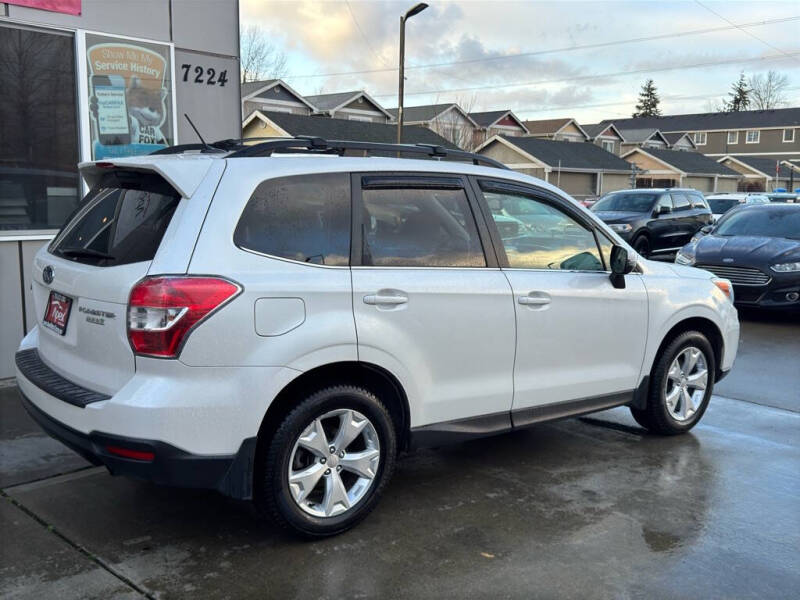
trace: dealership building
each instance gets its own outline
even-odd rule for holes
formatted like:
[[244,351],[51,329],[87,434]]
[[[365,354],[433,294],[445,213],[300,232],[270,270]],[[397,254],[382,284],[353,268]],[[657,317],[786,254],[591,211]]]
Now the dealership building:
[[75,165],[82,161],[145,154],[168,145],[198,141],[184,114],[188,114],[207,140],[241,137],[241,104],[239,80],[239,0],[11,0],[0,3],[0,240],[0,378],[13,376],[14,353],[20,340],[37,321],[30,296],[32,255],[52,238],[86,192]]

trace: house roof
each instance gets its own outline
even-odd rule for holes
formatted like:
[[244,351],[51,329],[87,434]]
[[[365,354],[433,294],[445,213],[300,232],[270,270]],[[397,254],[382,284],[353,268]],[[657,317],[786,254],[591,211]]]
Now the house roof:
[[675,132],[671,133],[667,133],[663,134],[664,138],[666,139],[670,146],[673,146],[683,138],[685,137],[693,148],[696,147],[691,137],[688,133],[684,132]]
[[626,129],[618,126],[616,126],[625,139],[626,143],[643,143],[655,137],[660,137],[665,144],[669,145],[668,141],[658,129],[654,128]]
[[605,120],[604,123],[614,123],[619,129],[636,128],[656,128],[666,132],[689,131],[719,130],[793,126],[800,126],[800,107],[791,108],[732,112],[702,113],[653,117],[643,117]]
[[282,80],[278,79],[270,79],[266,80],[248,82],[240,84],[241,95],[242,101],[250,99],[249,97],[258,97],[259,92],[269,90],[278,86],[282,88],[297,99],[300,103],[304,104],[314,111],[316,109],[310,102]]
[[[449,110],[453,109],[457,110],[461,113],[468,119],[477,125],[467,113],[456,103],[448,103],[444,104],[425,105],[403,108],[405,123],[412,123],[429,122]],[[398,108],[392,108],[387,111],[397,120]]]
[[594,144],[577,142],[558,141],[531,137],[497,136],[541,162],[553,168],[558,168],[560,162],[561,169],[582,169],[600,171],[630,171],[630,164],[611,153]]
[[304,97],[321,112],[327,112],[334,111],[356,100],[360,97],[364,98],[388,117],[393,116],[387,111],[376,101],[363,90],[352,91],[308,96]]
[[714,159],[697,152],[689,152],[657,148],[636,148],[625,154],[623,158],[627,157],[634,153],[645,153],[665,163],[686,174],[739,176],[740,174],[718,162]]
[[252,94],[265,87],[267,87],[273,84],[279,80],[273,79],[264,80],[248,82],[240,84],[241,90],[241,94],[243,98],[248,95]]
[[624,137],[616,126],[610,123],[597,123],[595,124],[581,125],[581,127],[592,140],[596,139],[608,129],[612,128],[616,134],[625,141]]
[[470,117],[482,128],[486,129],[494,125],[499,121],[503,119],[507,116],[509,117],[519,124],[522,129],[527,131],[527,129],[521,120],[510,110],[499,110],[497,111],[475,112],[469,114]]
[[[268,111],[256,111],[247,119],[258,118],[267,118],[291,136],[303,135],[320,137],[330,140],[352,140],[385,143],[396,143],[397,127],[390,124],[284,113]],[[425,127],[410,125],[403,128],[403,142],[408,143],[419,143],[439,145],[453,149],[458,148],[446,139]]]
[[723,162],[727,159],[731,159],[743,163],[747,166],[760,172],[770,177],[774,177],[776,170],[776,162],[780,162],[779,173],[779,178],[790,178],[790,168],[780,161],[768,157],[746,156],[725,156],[718,160],[718,162]]

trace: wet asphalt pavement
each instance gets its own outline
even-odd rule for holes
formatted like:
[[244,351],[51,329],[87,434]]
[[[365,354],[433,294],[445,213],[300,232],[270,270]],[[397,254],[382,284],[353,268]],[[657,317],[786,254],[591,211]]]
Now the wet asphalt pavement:
[[720,384],[703,421],[688,435],[665,438],[645,434],[622,408],[455,446],[404,456],[388,492],[372,515],[356,529],[335,538],[314,542],[299,542],[254,519],[249,506],[208,492],[164,488],[110,476],[102,469],[92,468],[57,442],[45,437],[23,412],[12,386],[0,388],[0,597],[8,598],[581,598],[797,598],[800,577],[800,320],[745,314],[739,358],[732,374]]

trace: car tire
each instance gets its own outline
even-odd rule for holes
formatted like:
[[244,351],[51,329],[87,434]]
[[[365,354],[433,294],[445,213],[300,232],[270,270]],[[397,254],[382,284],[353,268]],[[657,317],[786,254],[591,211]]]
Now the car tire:
[[[318,538],[339,534],[354,526],[372,511],[390,480],[394,470],[397,451],[397,435],[389,412],[379,398],[368,389],[354,385],[339,385],[320,390],[306,397],[288,413],[270,438],[260,445],[256,463],[254,503],[258,512],[282,527],[307,538]],[[349,443],[350,433],[360,427],[359,432]],[[334,446],[341,436],[345,438],[339,449]],[[351,470],[355,465],[360,469],[359,474]]]
[[[713,389],[716,360],[712,346],[704,335],[697,331],[687,331],[679,335],[669,342],[657,358],[650,375],[650,382],[647,403],[644,408],[630,408],[633,417],[637,423],[651,432],[663,435],[674,435],[684,433],[692,429],[702,417],[708,405]],[[694,387],[702,383],[705,387]],[[700,374],[705,370],[705,378]]]
[[644,258],[648,258],[650,256],[651,250],[649,238],[643,234],[638,236],[637,236],[633,242],[632,246],[636,252]]

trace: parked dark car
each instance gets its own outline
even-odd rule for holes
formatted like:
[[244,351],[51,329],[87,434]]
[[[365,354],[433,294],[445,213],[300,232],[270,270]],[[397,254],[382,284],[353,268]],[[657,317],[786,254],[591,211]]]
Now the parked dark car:
[[638,253],[645,257],[654,255],[674,253],[687,243],[698,230],[712,223],[712,213],[702,193],[693,189],[673,189],[639,189],[623,190],[607,194],[593,205],[591,209],[616,232],[633,246]]
[[750,306],[800,309],[800,204],[768,204],[764,205],[744,205],[727,213],[712,227],[706,228],[677,254],[675,263],[695,266],[709,271],[732,282],[734,287],[734,302],[741,306]]

